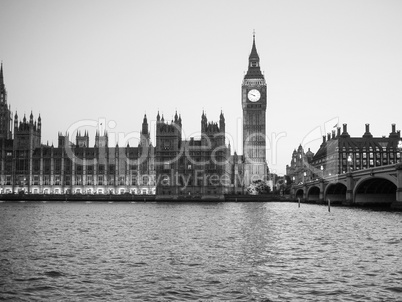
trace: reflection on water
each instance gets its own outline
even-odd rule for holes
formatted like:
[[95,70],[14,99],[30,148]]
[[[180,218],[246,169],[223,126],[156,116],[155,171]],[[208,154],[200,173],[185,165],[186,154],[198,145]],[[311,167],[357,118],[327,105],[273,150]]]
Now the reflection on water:
[[302,300],[355,301],[402,300],[402,267],[400,258],[402,247],[402,213],[396,213],[337,207],[328,212],[326,206],[303,205],[299,209],[295,203],[262,203],[255,203],[57,203],[0,203],[0,298],[8,299],[61,301],[74,300],[194,301],[198,300],[231,301],[279,301]]

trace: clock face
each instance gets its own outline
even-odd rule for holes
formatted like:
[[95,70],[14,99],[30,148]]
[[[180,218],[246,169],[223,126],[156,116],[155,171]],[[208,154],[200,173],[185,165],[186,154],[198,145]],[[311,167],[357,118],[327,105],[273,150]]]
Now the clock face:
[[257,89],[253,89],[248,92],[248,99],[252,102],[257,102],[260,98],[261,97],[260,93]]

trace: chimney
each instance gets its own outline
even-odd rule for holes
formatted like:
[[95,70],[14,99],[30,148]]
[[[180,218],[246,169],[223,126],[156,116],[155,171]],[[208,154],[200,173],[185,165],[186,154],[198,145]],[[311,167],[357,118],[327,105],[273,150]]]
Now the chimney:
[[332,130],[332,137],[334,140],[335,136],[335,130]]
[[[389,135],[390,138],[396,138],[400,137],[400,133],[398,136],[398,133],[396,131],[396,124],[392,124],[392,131]],[[398,132],[400,132],[399,130]]]
[[324,135],[323,137],[322,135],[323,141],[322,143],[324,144],[326,141],[326,136]]
[[337,127],[337,136],[338,138],[341,134],[341,128],[339,127]]
[[327,135],[327,140],[329,141],[331,138],[331,134],[329,132]]
[[347,124],[345,124],[347,123],[343,124],[343,128],[342,137],[349,138],[347,137],[351,137],[350,136],[347,131]]
[[366,130],[363,136],[363,138],[371,138],[373,137],[370,132],[370,125],[368,124],[366,124],[365,127]]

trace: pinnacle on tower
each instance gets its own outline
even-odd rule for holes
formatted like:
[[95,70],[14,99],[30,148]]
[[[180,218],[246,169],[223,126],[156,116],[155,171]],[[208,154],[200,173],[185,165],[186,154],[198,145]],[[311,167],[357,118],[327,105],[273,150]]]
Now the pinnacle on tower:
[[3,64],[1,61],[0,74],[0,83],[1,89],[4,85],[4,81],[3,72]]
[[253,32],[253,41],[251,53],[250,52],[249,59],[248,70],[245,76],[245,79],[252,79],[259,78],[263,79],[264,77],[260,69],[260,65],[259,61],[260,61],[258,53],[256,48],[255,37],[255,32]]
[[255,32],[253,32],[253,42],[252,49],[250,54],[249,59],[259,60],[259,57],[256,49],[255,38]]
[[142,129],[141,133],[144,134],[148,134],[148,128],[147,117],[145,113],[144,116],[142,125]]

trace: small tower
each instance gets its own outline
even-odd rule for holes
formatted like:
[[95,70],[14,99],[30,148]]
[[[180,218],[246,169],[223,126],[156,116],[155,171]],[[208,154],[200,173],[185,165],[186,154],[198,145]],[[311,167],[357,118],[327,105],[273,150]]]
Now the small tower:
[[[18,123],[18,117],[17,112],[14,117],[14,148],[16,149],[29,150],[33,150],[41,146],[41,133],[39,128],[36,122],[33,117],[33,113],[31,113],[29,122],[27,120],[25,114],[23,120]],[[38,120],[39,123],[39,117]]]
[[18,129],[18,115],[16,111],[14,118],[14,134]]
[[42,127],[41,121],[41,117],[39,113],[38,122],[38,130],[41,134],[41,125]]
[[220,121],[219,123],[220,127],[220,131],[224,133],[225,133],[225,120],[222,110],[220,116]]
[[201,118],[201,132],[205,132],[206,131],[207,121],[206,114],[205,116],[204,110],[203,110]]
[[64,136],[61,132],[58,132],[58,148],[60,148],[64,147],[69,146],[69,136],[67,132]]
[[[143,146],[148,146],[150,143],[150,134],[148,128],[148,126],[147,117],[145,113],[144,116],[142,125],[142,129],[140,135],[140,145]],[[159,117],[159,112],[158,115]]]
[[106,130],[105,130],[102,135],[97,129],[95,136],[95,147],[98,148],[103,148],[108,147],[108,135]]
[[76,137],[76,146],[79,147],[89,147],[89,136],[86,130],[84,133],[84,135],[81,135],[81,131],[78,131]]

